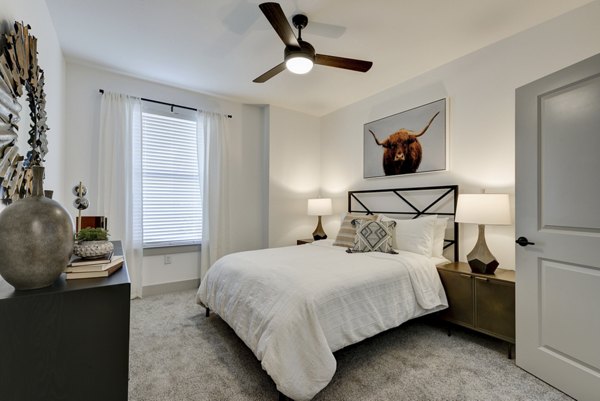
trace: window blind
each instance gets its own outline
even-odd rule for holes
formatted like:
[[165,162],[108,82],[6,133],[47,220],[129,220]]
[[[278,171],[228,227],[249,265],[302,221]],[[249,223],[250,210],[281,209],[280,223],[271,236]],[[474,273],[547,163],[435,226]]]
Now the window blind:
[[162,114],[143,112],[142,117],[143,222],[143,237],[144,247],[157,247],[183,245],[200,243],[202,234],[202,199],[198,149],[203,149],[197,145],[196,121]]

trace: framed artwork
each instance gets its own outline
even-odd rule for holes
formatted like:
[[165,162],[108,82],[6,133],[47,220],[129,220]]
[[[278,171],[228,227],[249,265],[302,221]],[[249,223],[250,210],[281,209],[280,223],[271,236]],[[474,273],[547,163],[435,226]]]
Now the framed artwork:
[[436,101],[377,120],[364,124],[364,178],[401,175],[435,171],[447,170],[447,129],[446,125],[447,111],[447,99],[441,99]]

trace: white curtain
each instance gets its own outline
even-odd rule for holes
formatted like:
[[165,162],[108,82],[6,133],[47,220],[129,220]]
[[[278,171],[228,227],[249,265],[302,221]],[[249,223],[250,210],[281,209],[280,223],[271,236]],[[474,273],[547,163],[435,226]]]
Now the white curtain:
[[121,239],[131,280],[131,298],[141,297],[143,245],[142,238],[142,177],[141,146],[142,142],[141,123],[141,99],[120,94],[105,92],[101,98],[98,173],[98,212],[108,218],[108,227],[112,241]]
[[229,222],[229,178],[227,162],[228,134],[228,121],[226,116],[216,113],[198,111],[198,132],[199,154],[204,154],[202,179],[203,191],[201,265],[201,277],[203,278],[210,267],[220,257],[228,253],[230,241]]

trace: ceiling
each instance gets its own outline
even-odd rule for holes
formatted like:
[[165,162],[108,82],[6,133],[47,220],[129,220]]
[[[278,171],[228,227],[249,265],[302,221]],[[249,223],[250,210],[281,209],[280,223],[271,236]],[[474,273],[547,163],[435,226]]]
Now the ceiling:
[[258,8],[258,0],[46,0],[60,42],[67,59],[83,61],[154,81],[252,104],[270,104],[318,116],[324,115],[395,85],[464,55],[590,2],[588,0],[279,0],[289,21],[294,14],[301,12],[308,16],[309,24],[303,32],[303,39],[311,43],[319,53],[374,61],[370,72],[360,73],[317,65],[308,75],[297,75],[285,71],[263,84],[252,83],[253,79],[283,61],[283,44]]

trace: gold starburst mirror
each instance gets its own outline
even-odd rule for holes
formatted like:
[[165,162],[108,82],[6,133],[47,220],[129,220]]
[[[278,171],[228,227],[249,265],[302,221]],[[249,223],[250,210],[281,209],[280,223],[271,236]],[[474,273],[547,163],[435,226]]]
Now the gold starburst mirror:
[[[29,33],[31,26],[15,22],[14,29],[3,35],[0,45],[0,198],[5,204],[26,196],[31,190],[32,175],[30,166],[42,165],[45,156],[48,151],[46,133],[48,129],[46,122],[44,83],[44,71],[38,66],[37,51],[37,39]],[[18,124],[21,119],[19,115],[22,109],[20,99],[25,95],[29,111],[30,126],[28,142],[30,149],[25,156],[21,155],[18,148]]]

